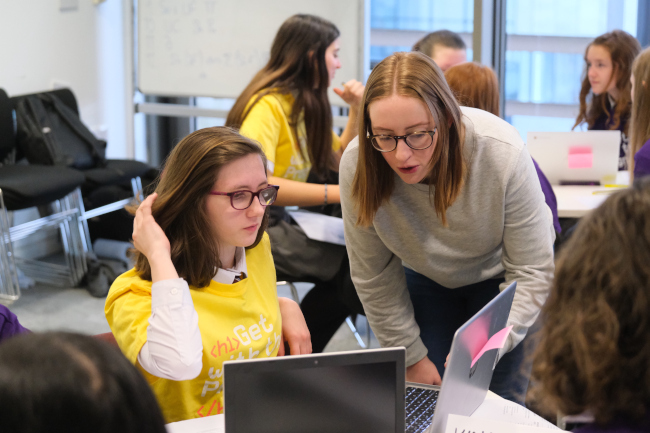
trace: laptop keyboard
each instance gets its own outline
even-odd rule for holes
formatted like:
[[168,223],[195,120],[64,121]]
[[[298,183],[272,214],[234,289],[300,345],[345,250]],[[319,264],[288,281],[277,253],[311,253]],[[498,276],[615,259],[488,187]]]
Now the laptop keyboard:
[[439,391],[435,390],[421,388],[407,387],[406,392],[406,433],[419,433],[424,431],[430,426],[436,405]]

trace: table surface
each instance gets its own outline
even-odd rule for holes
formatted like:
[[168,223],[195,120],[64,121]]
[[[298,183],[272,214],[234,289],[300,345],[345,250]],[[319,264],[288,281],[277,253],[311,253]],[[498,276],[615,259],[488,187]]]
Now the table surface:
[[618,173],[615,187],[599,186],[572,186],[552,185],[553,191],[557,199],[558,215],[561,218],[580,218],[598,206],[607,198],[609,194],[617,191],[629,184],[629,174],[626,170]]
[[[557,430],[555,426],[524,407],[504,399],[489,390],[483,404],[472,414],[471,418],[483,418],[506,422],[533,427],[538,427]],[[165,425],[168,433],[225,433],[225,419],[223,414],[188,420]]]

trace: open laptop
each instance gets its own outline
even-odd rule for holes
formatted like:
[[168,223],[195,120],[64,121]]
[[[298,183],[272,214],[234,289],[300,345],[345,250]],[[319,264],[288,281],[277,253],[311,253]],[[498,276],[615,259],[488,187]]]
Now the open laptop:
[[491,350],[484,353],[472,367],[472,360],[494,334],[505,328],[516,290],[516,282],[513,282],[456,331],[450,351],[450,356],[444,374],[441,387],[408,383],[406,394],[406,433],[445,433],[448,414],[469,416],[482,404],[487,394],[497,360],[498,350]]
[[620,131],[589,131],[577,132],[528,132],[527,139],[527,145],[529,152],[549,181],[552,185],[571,184],[602,184],[615,183],[618,168],[619,154],[621,135]]
[[472,356],[477,354],[492,335],[505,327],[516,288],[514,282],[490,302],[456,332],[451,348],[449,361],[441,387],[405,383],[405,348],[392,348],[224,362],[225,424],[226,433],[298,432],[413,433],[423,432],[444,433],[448,414],[470,415],[484,401],[490,382],[497,355],[497,350],[488,351],[471,368]]

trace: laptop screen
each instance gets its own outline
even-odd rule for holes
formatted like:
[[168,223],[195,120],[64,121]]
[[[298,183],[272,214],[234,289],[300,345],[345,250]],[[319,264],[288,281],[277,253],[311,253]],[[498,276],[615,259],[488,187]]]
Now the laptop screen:
[[[398,349],[386,360],[386,350],[279,358],[267,361],[227,363],[224,376],[226,428],[227,433],[294,432],[319,432],[392,433],[404,431],[404,349]],[[394,358],[396,353],[401,361]]]

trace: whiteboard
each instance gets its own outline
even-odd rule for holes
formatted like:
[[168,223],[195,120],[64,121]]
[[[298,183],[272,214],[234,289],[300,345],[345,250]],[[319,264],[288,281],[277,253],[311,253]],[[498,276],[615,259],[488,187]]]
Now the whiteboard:
[[332,21],[341,31],[339,56],[342,64],[330,89],[330,99],[334,103],[343,104],[342,100],[332,92],[331,88],[351,79],[364,80],[367,75],[368,61],[368,14],[365,0],[137,0],[137,87],[143,93],[149,95],[195,97],[199,96],[236,98],[268,60],[273,39],[281,24],[289,17],[297,13],[310,13]]

